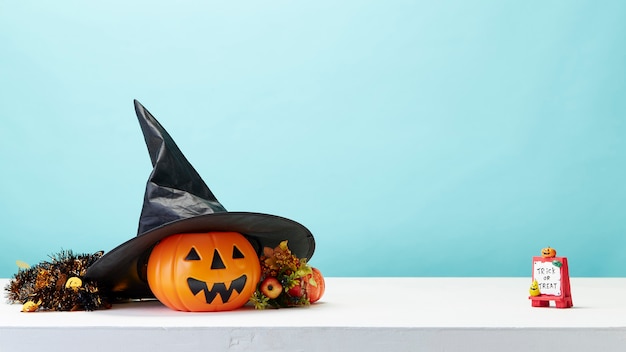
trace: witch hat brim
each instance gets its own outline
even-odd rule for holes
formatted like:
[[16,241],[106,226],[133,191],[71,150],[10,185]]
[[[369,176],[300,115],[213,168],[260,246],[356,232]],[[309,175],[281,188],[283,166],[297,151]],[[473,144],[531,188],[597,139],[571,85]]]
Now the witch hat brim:
[[171,235],[181,233],[199,233],[215,231],[232,231],[242,233],[260,253],[264,247],[274,248],[286,239],[290,249],[296,257],[310,259],[315,249],[315,240],[310,231],[300,223],[283,217],[268,214],[249,212],[228,212],[219,202],[187,160],[166,131],[139,102],[135,101],[135,107],[154,168],[147,183],[139,226],[138,235],[108,252],[88,268],[86,277],[98,281],[101,286],[120,297],[138,298],[153,297],[146,279],[145,270],[151,249],[161,240]]

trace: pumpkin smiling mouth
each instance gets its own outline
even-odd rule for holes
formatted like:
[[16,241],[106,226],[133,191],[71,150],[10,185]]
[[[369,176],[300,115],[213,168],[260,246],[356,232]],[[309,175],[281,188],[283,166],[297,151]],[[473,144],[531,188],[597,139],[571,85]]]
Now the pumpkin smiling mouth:
[[188,286],[195,297],[199,292],[203,291],[205,295],[206,304],[211,304],[217,296],[219,294],[223,303],[228,302],[233,291],[240,293],[246,285],[247,277],[245,274],[230,282],[228,289],[225,283],[214,283],[212,288],[210,290],[206,282],[190,277],[187,280]]

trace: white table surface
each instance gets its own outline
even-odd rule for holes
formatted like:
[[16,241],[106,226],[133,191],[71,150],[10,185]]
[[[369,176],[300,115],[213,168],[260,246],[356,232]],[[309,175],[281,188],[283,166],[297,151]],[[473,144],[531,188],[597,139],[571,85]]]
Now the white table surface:
[[[173,347],[200,347],[209,345],[215,350],[272,350],[356,350],[363,351],[384,349],[415,351],[529,351],[540,349],[575,351],[581,350],[626,351],[626,278],[570,278],[574,308],[533,308],[528,298],[529,278],[326,278],[326,292],[321,301],[308,307],[259,311],[247,306],[235,311],[214,313],[189,313],[173,311],[155,301],[115,304],[112,309],[89,312],[49,312],[21,313],[21,305],[10,305],[3,301],[0,307],[0,351],[39,350],[56,351],[54,341],[59,344],[58,350],[67,350],[63,339],[78,339],[82,344],[92,340],[98,341],[86,351],[109,351],[113,348],[139,350],[149,347],[151,351],[171,351]],[[4,288],[9,280],[0,278],[0,285]]]

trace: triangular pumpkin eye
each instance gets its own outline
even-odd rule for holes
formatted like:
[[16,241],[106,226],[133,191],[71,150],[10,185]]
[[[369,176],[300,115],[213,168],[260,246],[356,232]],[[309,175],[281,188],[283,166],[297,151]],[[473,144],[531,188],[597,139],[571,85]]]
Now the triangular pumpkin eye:
[[233,251],[232,258],[235,259],[241,259],[245,258],[244,254],[236,247],[238,246],[233,246]]
[[196,260],[202,260],[194,247],[192,247],[190,251],[186,257],[185,256],[185,260],[189,261]]
[[212,259],[211,269],[226,269],[226,267],[217,249],[215,249],[214,252],[213,261]]

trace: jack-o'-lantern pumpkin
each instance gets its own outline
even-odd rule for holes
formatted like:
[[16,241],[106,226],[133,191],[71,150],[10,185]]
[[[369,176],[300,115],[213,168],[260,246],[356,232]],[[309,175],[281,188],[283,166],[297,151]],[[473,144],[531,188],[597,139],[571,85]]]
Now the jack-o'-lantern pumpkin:
[[556,251],[555,249],[550,247],[546,247],[541,250],[541,253],[542,257],[547,258],[555,257],[556,255]]
[[260,264],[256,251],[244,236],[235,232],[209,232],[205,233],[192,233],[171,235],[160,242],[153,248],[148,261],[147,270],[148,284],[156,298],[171,309],[183,311],[222,311],[236,309],[245,304],[256,289],[261,273]]

